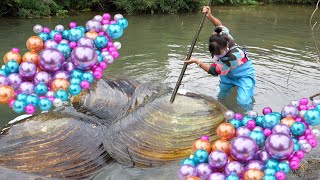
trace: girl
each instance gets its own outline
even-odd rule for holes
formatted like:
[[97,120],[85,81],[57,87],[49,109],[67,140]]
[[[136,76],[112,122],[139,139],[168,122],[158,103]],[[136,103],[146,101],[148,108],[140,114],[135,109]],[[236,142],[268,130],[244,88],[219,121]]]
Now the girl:
[[189,64],[195,63],[201,68],[208,73],[214,76],[220,76],[220,89],[219,98],[224,98],[227,94],[230,89],[235,86],[237,87],[237,102],[242,106],[244,106],[249,111],[248,107],[251,108],[252,99],[254,91],[255,82],[254,75],[254,69],[251,60],[247,56],[246,52],[242,48],[235,44],[233,37],[229,34],[229,30],[216,18],[211,14],[211,10],[209,6],[205,6],[203,9],[203,12],[216,28],[215,29],[213,35],[210,36],[209,41],[209,50],[214,61],[210,66],[204,63],[197,59],[193,58],[185,62]]

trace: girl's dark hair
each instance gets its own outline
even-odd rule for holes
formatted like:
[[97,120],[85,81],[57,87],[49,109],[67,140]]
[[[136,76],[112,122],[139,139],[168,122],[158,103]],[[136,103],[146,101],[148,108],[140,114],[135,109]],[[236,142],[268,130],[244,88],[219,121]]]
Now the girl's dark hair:
[[217,27],[213,30],[216,32],[215,34],[210,36],[209,41],[209,50],[213,58],[214,55],[220,55],[222,50],[228,47],[230,48],[230,47],[234,46],[234,42],[233,40],[229,38],[229,36],[225,34],[221,34],[222,30],[222,28],[221,27]]

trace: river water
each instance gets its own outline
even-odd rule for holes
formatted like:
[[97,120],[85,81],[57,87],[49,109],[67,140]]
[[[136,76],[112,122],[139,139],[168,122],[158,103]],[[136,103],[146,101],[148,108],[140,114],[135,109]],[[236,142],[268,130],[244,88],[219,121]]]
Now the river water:
[[[253,109],[261,112],[262,108],[268,106],[277,111],[292,100],[313,95],[320,92],[319,85],[320,81],[319,66],[316,61],[316,55],[311,36],[309,25],[309,19],[314,7],[304,6],[274,6],[253,6],[221,7],[213,8],[213,14],[221,20],[223,24],[227,26],[238,44],[246,47],[249,55],[253,62],[256,72],[256,83]],[[126,16],[129,22],[129,26],[120,40],[122,47],[120,51],[120,58],[113,64],[109,66],[105,76],[128,77],[142,82],[159,81],[167,83],[173,88],[183,65],[183,60],[186,55],[201,18],[200,12],[180,15],[134,15]],[[83,25],[97,13],[83,12],[63,18],[25,19],[7,18],[0,18],[0,58],[13,47],[18,47],[22,53],[26,52],[25,41],[33,34],[32,29],[33,25],[38,24],[52,28],[58,24],[66,25],[71,21],[76,21],[79,25]],[[219,78],[210,76],[195,65],[190,65],[187,70],[181,88],[190,90],[194,92],[216,97],[219,92]],[[175,179],[176,164],[162,168],[143,171],[125,168],[116,163],[98,175],[95,179],[118,179],[134,177],[140,179],[147,177],[151,178],[158,174],[165,179]],[[194,51],[193,56],[209,64],[212,60],[207,50],[208,37],[212,33],[213,27],[210,22],[206,21]],[[0,128],[17,115],[6,106],[1,104]],[[234,89],[222,103],[230,109],[237,111],[242,111],[236,103],[236,89]],[[319,26],[316,26],[315,34],[319,37]],[[318,12],[314,18],[320,21],[320,16]],[[162,173],[167,172],[168,177]]]

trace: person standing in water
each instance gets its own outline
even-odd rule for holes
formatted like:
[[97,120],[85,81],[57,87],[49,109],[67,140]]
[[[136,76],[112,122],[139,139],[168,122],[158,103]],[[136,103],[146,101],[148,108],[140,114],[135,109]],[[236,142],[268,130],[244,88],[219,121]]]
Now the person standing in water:
[[208,65],[195,58],[191,58],[190,60],[186,61],[189,64],[195,63],[201,68],[208,73],[214,76],[220,76],[220,92],[218,96],[219,100],[225,98],[232,87],[237,87],[237,102],[246,110],[251,110],[255,84],[254,72],[254,68],[251,59],[249,59],[244,49],[237,45],[232,37],[229,32],[228,28],[222,25],[221,21],[213,16],[211,13],[211,10],[209,6],[205,6],[203,9],[203,13],[205,13],[207,18],[210,20],[215,27],[214,32],[209,39],[209,51],[215,63]]

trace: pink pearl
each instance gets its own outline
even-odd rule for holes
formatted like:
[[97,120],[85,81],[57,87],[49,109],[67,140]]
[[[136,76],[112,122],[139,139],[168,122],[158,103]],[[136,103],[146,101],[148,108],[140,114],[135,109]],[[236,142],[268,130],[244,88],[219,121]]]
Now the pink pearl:
[[92,70],[95,71],[103,72],[103,69],[100,67],[97,66]]
[[309,140],[308,141],[308,142],[313,148],[317,146],[317,140],[315,139],[311,139]]
[[290,160],[288,161],[298,161],[299,162],[300,161],[299,157],[298,157],[294,155],[288,159]]
[[102,68],[102,70],[105,70],[107,67],[107,63],[103,61],[98,63],[98,67]]
[[55,98],[51,96],[47,98],[52,102],[53,102]]
[[113,44],[110,40],[107,44],[107,46],[108,48],[113,46]]
[[90,85],[91,84],[87,81],[81,81],[80,83],[80,87],[83,89],[89,89]]
[[111,16],[109,13],[105,13],[102,15],[103,19],[108,20],[110,20]]
[[298,140],[302,140],[306,138],[306,137],[302,135],[303,136],[299,136],[298,139]]
[[300,150],[298,150],[295,152],[295,156],[299,158],[299,159],[303,159],[304,157],[304,152]]
[[17,94],[18,96],[18,92],[14,92],[15,97]]
[[301,98],[300,101],[300,105],[308,105],[308,99],[306,98]]
[[46,98],[45,96],[41,96],[40,95],[39,100]]
[[308,110],[313,109],[315,109],[315,106],[308,106]]
[[60,34],[55,34],[54,37],[54,41],[58,43],[60,43],[62,39],[62,35]]
[[12,108],[15,101],[14,99],[13,99],[9,101],[8,104],[9,107]]
[[116,51],[118,50],[112,45],[113,46],[108,46],[108,50],[109,52]]
[[104,48],[100,50],[102,51],[100,52],[108,52],[108,48]]
[[272,113],[272,109],[269,107],[265,107],[262,112],[264,115],[271,113]]
[[307,140],[311,139],[315,139],[315,136],[312,134],[308,134],[306,137]]
[[105,19],[104,18],[101,22],[102,25],[109,25],[110,23],[110,21]]
[[47,34],[50,33],[50,29],[48,27],[44,27],[42,31],[43,32]]
[[269,129],[265,129],[264,128],[263,133],[266,137],[269,137],[272,133],[273,132]]
[[205,135],[203,135],[199,138],[201,139],[209,142],[209,137]]
[[117,51],[113,51],[109,54],[112,56],[116,59],[119,57],[119,53]]
[[110,20],[110,24],[114,24],[118,22],[116,20],[112,20],[111,22]]
[[300,162],[298,161],[290,161],[289,164],[291,169],[293,170],[297,170],[299,168]]
[[307,105],[299,105],[298,108],[299,111],[303,110],[307,110],[307,108],[308,110]]
[[75,42],[70,42],[69,45],[71,49],[75,49],[73,48],[77,47],[77,43]]
[[106,35],[105,32],[101,31],[97,34],[99,34],[99,36],[103,36]]
[[241,115],[243,114],[237,113],[234,115],[235,120],[236,119],[241,120],[243,116]]
[[15,53],[19,53],[19,49],[17,48],[12,48],[11,51]]
[[70,22],[69,24],[69,28],[75,28],[77,26],[76,22]]
[[303,121],[302,118],[298,117],[296,117],[295,120],[297,122],[302,122]]
[[102,72],[100,71],[94,71],[93,74],[94,78],[97,79],[97,80],[102,78]]
[[286,176],[284,172],[280,171],[275,173],[276,180],[285,180]]
[[254,120],[249,120],[246,125],[247,128],[251,130],[253,130],[256,126],[256,124]]
[[306,129],[304,135],[308,135],[311,134],[311,130],[310,129]]
[[35,111],[35,107],[32,105],[31,104],[27,105],[24,109],[25,113],[29,114],[33,114]]

